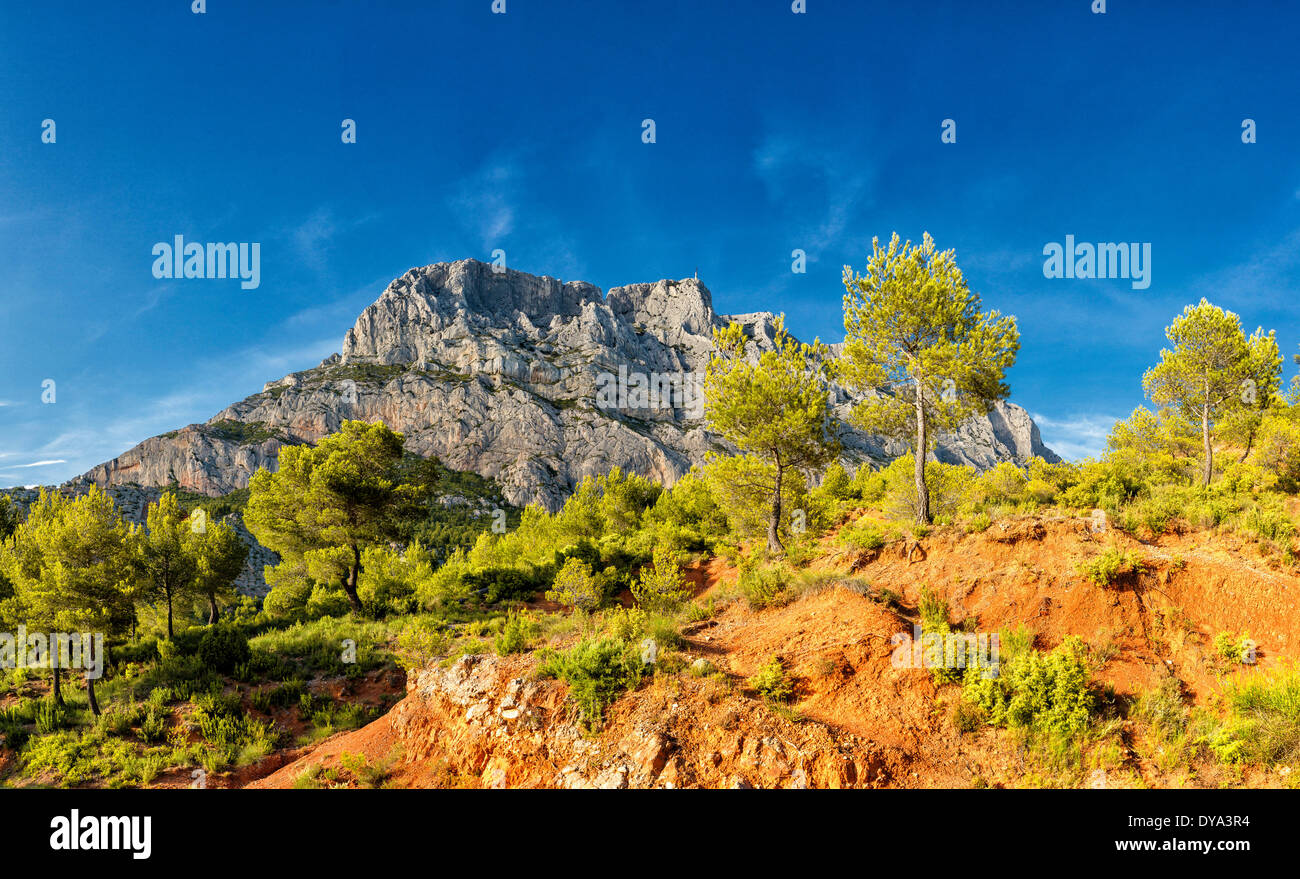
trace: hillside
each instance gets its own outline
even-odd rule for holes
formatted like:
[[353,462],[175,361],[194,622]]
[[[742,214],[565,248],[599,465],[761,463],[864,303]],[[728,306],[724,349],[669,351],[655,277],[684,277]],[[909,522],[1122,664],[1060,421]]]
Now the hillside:
[[[600,732],[585,736],[560,681],[538,678],[538,656],[467,655],[430,664],[408,677],[405,697],[392,711],[364,728],[332,738],[250,786],[357,785],[360,765],[398,787],[968,787],[1068,786],[1149,787],[1281,786],[1290,773],[1223,765],[1192,739],[1198,713],[1221,711],[1223,687],[1287,668],[1300,655],[1300,577],[1260,558],[1251,542],[1230,534],[1172,533],[1143,541],[1116,531],[1101,535],[1084,518],[1023,516],[997,522],[981,534],[941,528],[912,547],[901,538],[871,552],[848,547],[829,535],[779,605],[754,611],[736,594],[736,569],[718,558],[691,570],[697,602],[718,607],[716,616],[682,627],[682,641],[645,683],[614,701]],[[1077,635],[1087,647],[1093,688],[1099,695],[1098,718],[1079,741],[1078,758],[1057,763],[1008,730],[961,721],[962,687],[936,684],[927,669],[894,668],[890,638],[917,623],[924,585],[946,600],[954,623],[973,620],[981,631],[1025,625],[1044,652]],[[1139,553],[1144,569],[1103,586],[1084,579],[1076,567],[1113,548]],[[765,703],[746,681],[775,655],[794,684],[789,703]],[[1217,633],[1247,631],[1258,640],[1257,665],[1226,665],[1213,646]],[[697,675],[692,665],[701,659],[717,670]]]
[[[617,286],[604,295],[593,285],[510,271],[496,273],[487,263],[467,260],[412,269],[392,283],[347,332],[340,352],[317,366],[267,383],[262,392],[231,405],[207,421],[154,437],[87,472],[79,481],[101,485],[175,486],[214,497],[244,487],[258,467],[273,469],[282,445],[313,442],[338,430],[344,419],[381,420],[407,437],[407,450],[498,480],[508,502],[556,510],[584,476],[605,474],[615,467],[671,485],[711,450],[726,447],[719,437],[705,429],[699,386],[712,345],[711,331],[734,319],[744,325],[756,351],[772,346],[772,314],[763,312],[728,317],[714,312],[710,290],[695,279]],[[934,453],[938,460],[986,468],[1002,461],[1057,460],[1022,407],[1000,401],[987,417],[969,419],[954,435],[942,437]],[[844,437],[845,457],[852,462],[886,463],[906,451],[902,444],[849,429]],[[844,418],[857,396],[835,386],[831,391],[837,417]],[[635,395],[637,375],[647,384],[662,379],[665,394]]]

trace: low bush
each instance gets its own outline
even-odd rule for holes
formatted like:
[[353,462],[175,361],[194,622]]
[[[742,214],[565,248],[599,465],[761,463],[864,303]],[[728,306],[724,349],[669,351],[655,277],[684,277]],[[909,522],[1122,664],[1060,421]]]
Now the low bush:
[[789,699],[793,692],[793,685],[789,678],[779,657],[773,656],[768,662],[761,666],[753,676],[748,679],[747,684],[769,702],[783,702]]
[[1263,765],[1294,764],[1300,760],[1300,670],[1290,668],[1266,677],[1251,678],[1244,682],[1229,685],[1226,690],[1232,717],[1210,739],[1210,747],[1221,760],[1230,763],[1249,762]]
[[567,651],[550,653],[543,662],[540,670],[543,675],[560,679],[568,684],[570,698],[578,708],[582,721],[589,731],[602,725],[606,707],[620,694],[636,687],[644,672],[644,665],[638,651],[623,641],[612,638],[595,639],[585,639]]
[[1062,645],[1047,654],[1030,649],[1000,659],[999,675],[986,678],[984,670],[973,667],[966,670],[963,688],[965,698],[983,710],[991,723],[1065,736],[1075,735],[1088,725],[1096,701],[1087,684],[1088,673],[1083,642],[1071,635]]
[[248,637],[234,624],[220,623],[209,627],[204,633],[198,644],[197,656],[204,665],[226,674],[231,674],[238,665],[249,661],[251,654]]
[[1102,587],[1111,585],[1124,575],[1143,572],[1147,566],[1145,561],[1135,550],[1123,550],[1117,547],[1109,547],[1092,559],[1078,564],[1076,570],[1086,580]]

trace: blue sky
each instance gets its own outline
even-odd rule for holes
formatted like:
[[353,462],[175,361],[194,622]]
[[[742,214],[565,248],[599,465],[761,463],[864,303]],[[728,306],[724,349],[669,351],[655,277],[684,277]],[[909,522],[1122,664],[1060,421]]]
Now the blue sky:
[[[956,257],[987,306],[1018,316],[1023,348],[1011,376],[1012,398],[1037,416],[1048,444],[1071,457],[1099,449],[1112,422],[1142,402],[1140,374],[1156,360],[1169,319],[1201,295],[1240,314],[1247,327],[1276,328],[1287,361],[1300,343],[1300,70],[1293,47],[1300,16],[1290,3],[1111,3],[1105,16],[1090,13],[1091,1],[854,3],[811,0],[801,16],[786,1],[629,3],[508,0],[506,15],[492,15],[489,2],[208,2],[206,15],[192,14],[189,1],[4,3],[0,19],[0,485],[61,482],[155,434],[203,419],[288,372],[313,366],[338,347],[357,314],[408,267],[505,251],[511,268],[608,286],[700,273],[721,312],[784,311],[798,336],[841,339],[842,266],[862,267],[873,236],[931,234]],[[155,280],[151,247],[180,233],[191,241],[260,242],[261,287],[243,291],[236,280]],[[1044,279],[1042,247],[1070,234],[1080,241],[1150,242],[1152,285],[1135,291],[1127,280]],[[340,143],[342,119],[357,120],[357,144]],[[957,143],[939,142],[943,119],[957,121]],[[790,272],[793,248],[808,253],[807,273]],[[1258,143],[1241,143],[1244,118],[1256,120]],[[655,119],[657,143],[642,143],[642,119]],[[41,143],[42,120],[56,120],[56,143]],[[55,403],[41,403],[43,380],[55,380]]]

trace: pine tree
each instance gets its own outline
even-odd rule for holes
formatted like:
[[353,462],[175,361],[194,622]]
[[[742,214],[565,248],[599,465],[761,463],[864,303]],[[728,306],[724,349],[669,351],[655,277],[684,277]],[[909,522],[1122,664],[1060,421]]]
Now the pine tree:
[[1144,374],[1143,385],[1147,396],[1159,406],[1177,406],[1185,418],[1200,426],[1203,456],[1202,485],[1209,485],[1213,475],[1213,439],[1216,427],[1223,419],[1241,415],[1244,411],[1257,407],[1262,395],[1266,407],[1280,379],[1281,360],[1273,331],[1265,335],[1260,328],[1248,339],[1245,335],[1238,316],[1213,305],[1203,298],[1198,305],[1188,305],[1165,331],[1174,349],[1162,349],[1160,362]]
[[715,351],[708,364],[705,383],[706,416],[711,427],[744,451],[762,462],[765,472],[757,477],[766,496],[768,512],[767,542],[770,552],[785,552],[780,536],[787,477],[791,470],[819,469],[840,453],[829,402],[826,364],[830,351],[816,339],[811,345],[798,342],[785,331],[783,314],[775,320],[774,347],[750,357],[744,328],[737,322],[714,332]]
[[245,525],[262,544],[282,555],[281,567],[295,577],[307,576],[322,582],[340,583],[354,612],[363,610],[357,591],[364,549],[396,538],[400,516],[417,506],[430,490],[433,467],[403,464],[403,436],[379,422],[345,421],[340,432],[322,439],[316,447],[298,446],[282,448],[276,474],[260,469],[249,482],[250,497],[245,513]]
[[915,457],[916,521],[928,524],[931,514],[924,464],[938,432],[954,430],[963,419],[987,412],[1010,393],[1003,376],[1013,363],[1020,344],[1014,318],[995,311],[981,312],[980,296],[970,290],[951,250],[938,252],[928,232],[917,247],[893,234],[886,249],[873,238],[873,251],[863,275],[844,267],[844,299],[845,347],[838,369],[846,383],[864,391],[880,391],[879,395],[854,407],[853,424],[870,433],[911,440]]
[[177,602],[192,596],[197,570],[195,556],[189,546],[191,529],[174,493],[168,491],[147,508],[145,529],[134,529],[132,536],[132,555],[142,581],[144,595],[151,599],[164,601],[167,609],[167,637],[174,637],[174,607]]
[[[0,562],[15,586],[17,610],[29,630],[51,634],[102,634],[104,648],[128,629],[135,615],[127,590],[134,573],[128,550],[128,528],[116,510],[112,498],[94,486],[86,494],[74,500],[42,490],[25,523],[18,526],[11,540],[0,552]],[[53,691],[56,702],[62,703],[60,657],[54,656]],[[86,675],[90,707],[97,716],[100,712],[94,689],[94,676]],[[107,655],[86,656],[86,665],[106,663]],[[93,649],[94,638],[85,648]]]
[[233,602],[238,595],[234,582],[242,572],[249,553],[248,547],[233,528],[225,522],[208,523],[200,529],[191,527],[185,550],[193,557],[195,565],[194,594],[207,600],[209,608],[208,625],[215,625],[220,615],[220,604]]

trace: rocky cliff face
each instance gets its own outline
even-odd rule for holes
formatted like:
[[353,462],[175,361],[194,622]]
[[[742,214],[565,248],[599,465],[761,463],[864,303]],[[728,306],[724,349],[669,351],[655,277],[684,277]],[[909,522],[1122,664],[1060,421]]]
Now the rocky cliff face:
[[[488,264],[470,260],[414,268],[390,284],[347,333],[341,351],[316,367],[268,383],[261,392],[225,409],[208,422],[150,439],[84,475],[96,484],[178,485],[212,495],[243,487],[259,466],[273,467],[282,444],[313,442],[339,428],[344,419],[381,420],[406,435],[409,450],[439,457],[446,465],[498,479],[509,502],[557,509],[580,479],[619,467],[671,484],[713,449],[725,448],[719,437],[705,430],[700,386],[711,346],[711,331],[732,319],[744,323],[757,349],[771,347],[773,315],[759,313],[729,317],[715,313],[708,288],[693,279],[614,287],[604,298],[595,286],[510,271],[496,272]],[[1025,410],[1005,402],[941,440],[935,455],[941,460],[983,467],[1036,455],[1055,460]],[[850,430],[844,444],[852,461],[883,463],[904,452],[904,446]],[[846,416],[855,397],[838,387],[832,392],[838,413]]]

